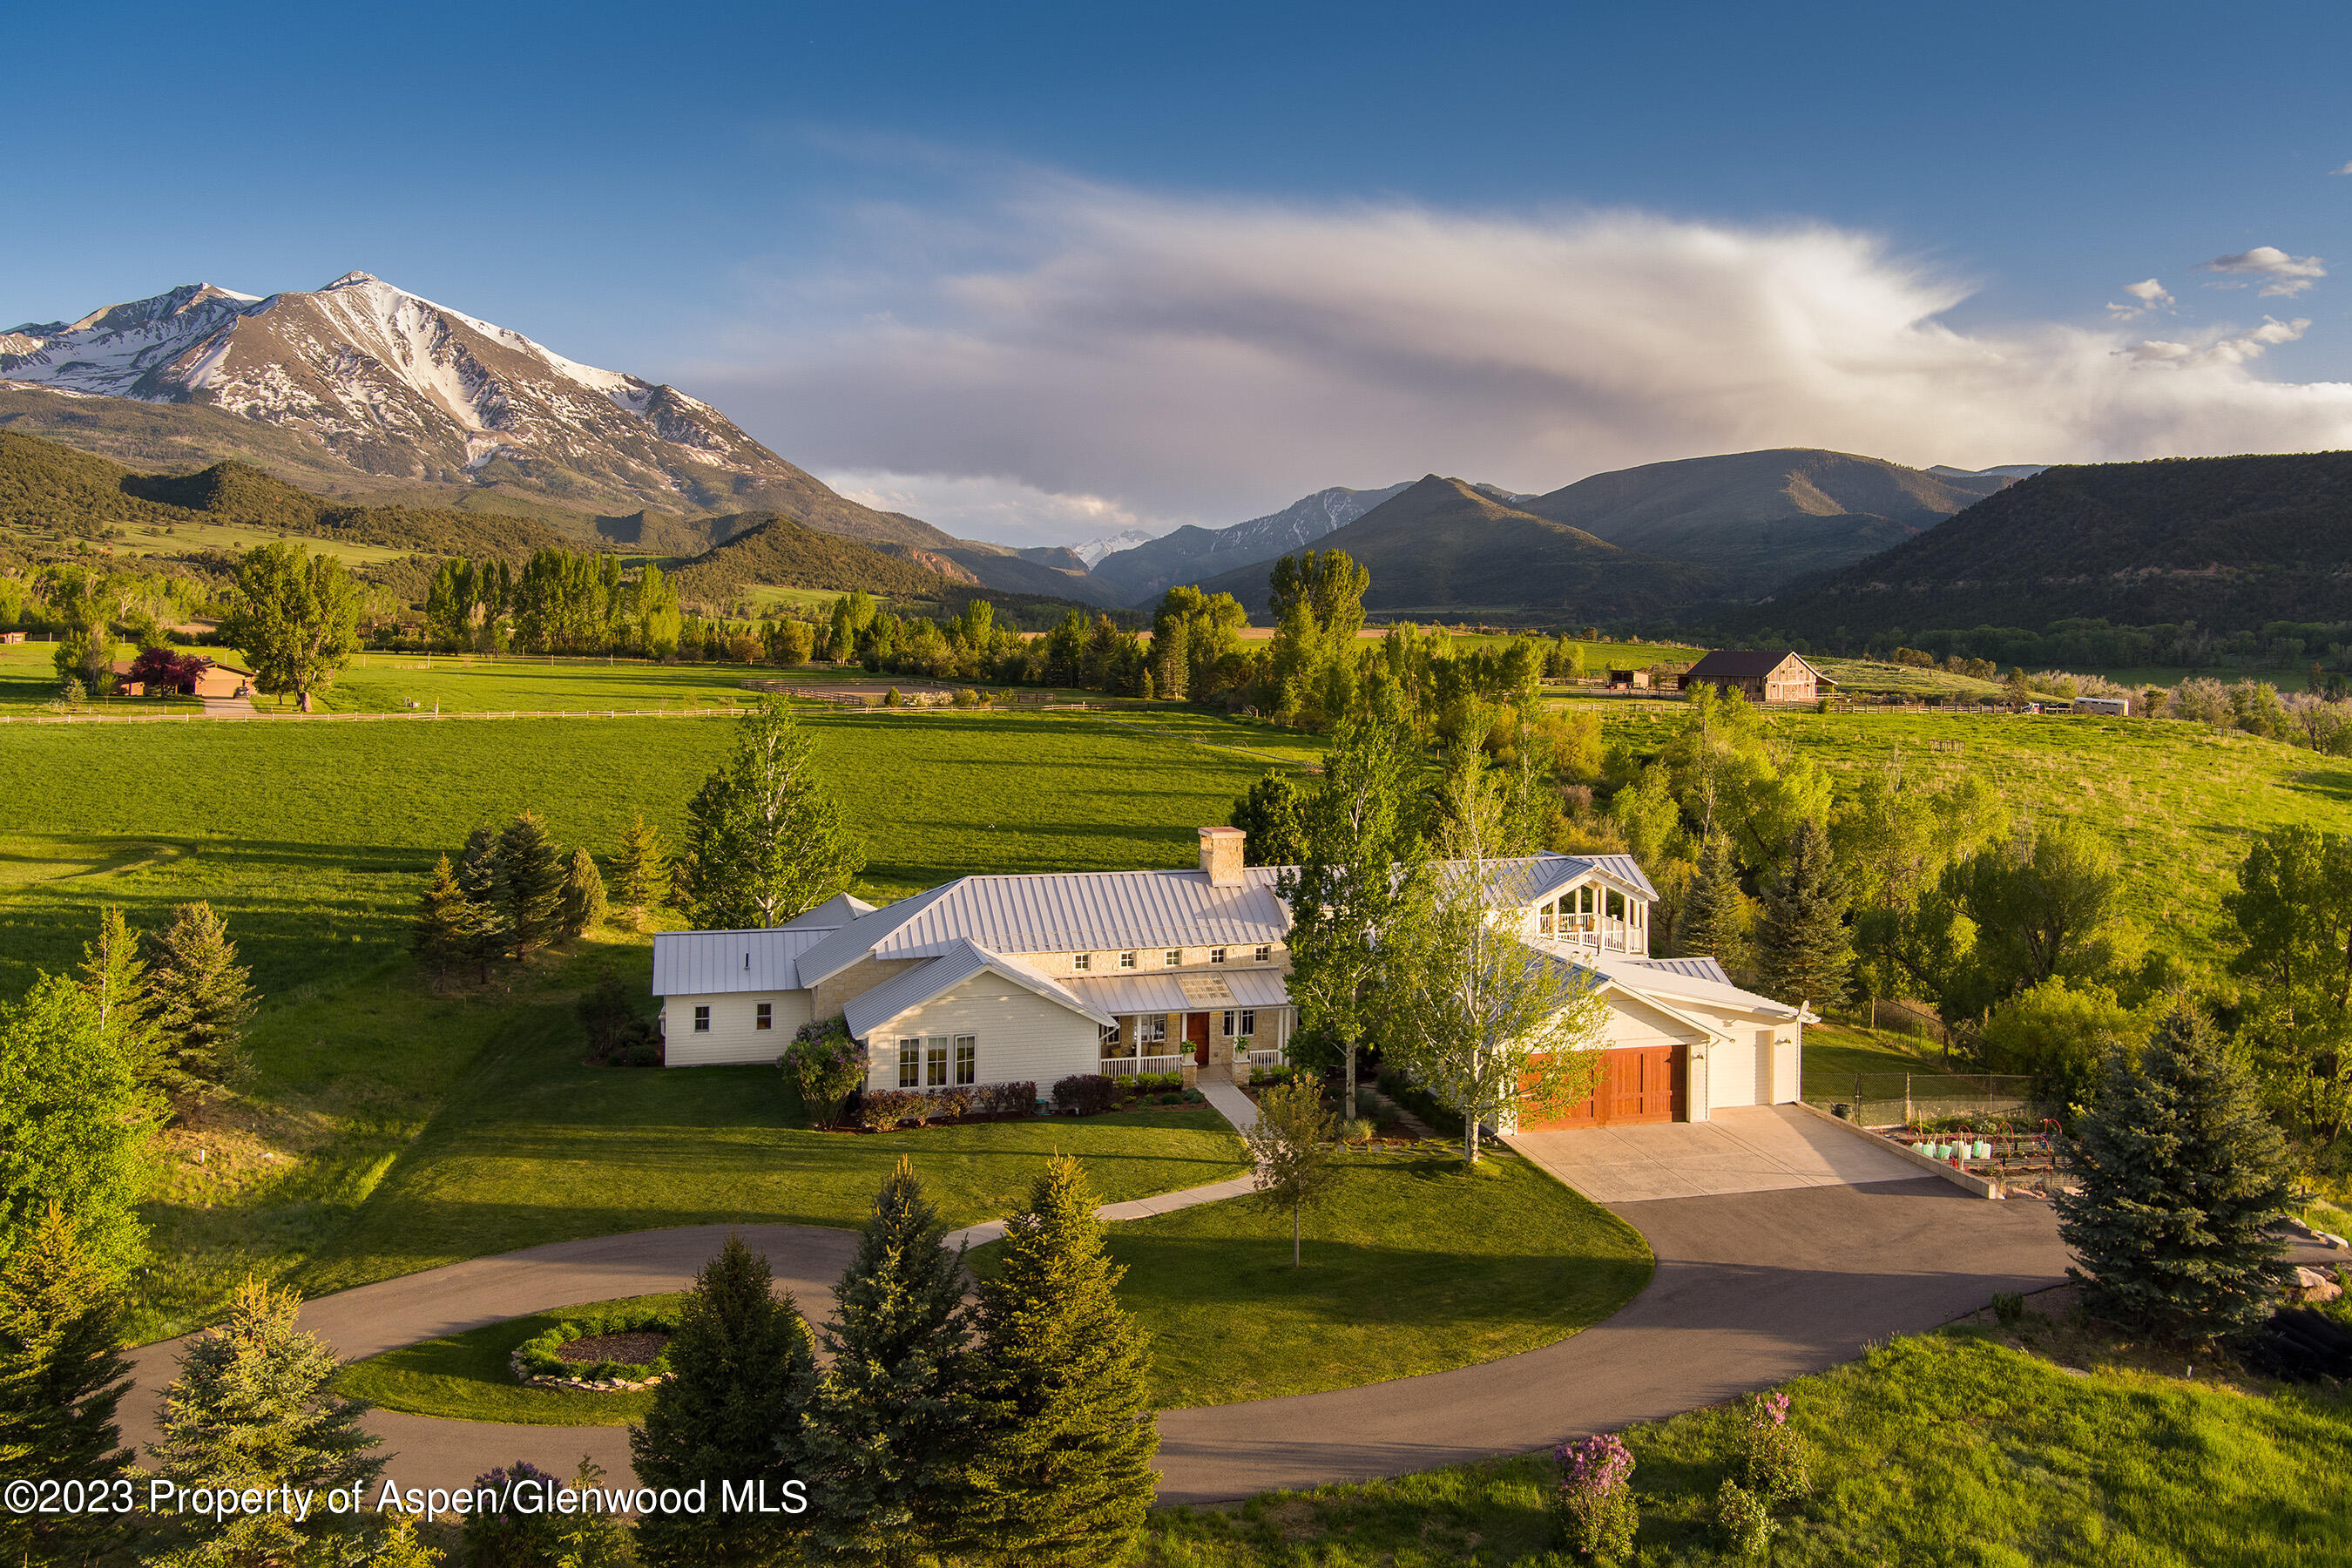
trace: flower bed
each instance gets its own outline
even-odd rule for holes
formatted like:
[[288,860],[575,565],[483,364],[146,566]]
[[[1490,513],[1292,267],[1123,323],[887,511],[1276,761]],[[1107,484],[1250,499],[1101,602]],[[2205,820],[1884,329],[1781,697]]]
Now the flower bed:
[[517,1381],[528,1386],[566,1388],[590,1392],[634,1392],[648,1388],[668,1376],[667,1348],[677,1326],[674,1310],[636,1309],[584,1314],[565,1320],[514,1350],[509,1363]]

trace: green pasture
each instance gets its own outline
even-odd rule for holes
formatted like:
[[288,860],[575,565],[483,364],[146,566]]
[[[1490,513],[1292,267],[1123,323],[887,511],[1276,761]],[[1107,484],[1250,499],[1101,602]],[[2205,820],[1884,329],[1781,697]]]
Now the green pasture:
[[1809,661],[1837,684],[1840,695],[1859,696],[1895,693],[1913,700],[1933,695],[1949,700],[1974,701],[1999,698],[2004,689],[2000,683],[1946,671],[1865,659],[1808,657]]

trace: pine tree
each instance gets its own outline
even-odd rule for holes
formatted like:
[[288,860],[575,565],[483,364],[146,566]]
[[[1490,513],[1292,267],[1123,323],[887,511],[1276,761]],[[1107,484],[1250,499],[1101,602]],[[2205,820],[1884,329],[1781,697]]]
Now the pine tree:
[[2069,1272],[2085,1286],[2085,1307],[2110,1321],[2177,1337],[2213,1339],[2260,1322],[2271,1310],[2287,1269],[2269,1231],[2293,1195],[2285,1145],[2259,1103],[2251,1076],[2209,1023],[2184,1007],[2160,1022],[2136,1067],[2124,1048],[2110,1056],[2096,1098],[2083,1117],[2068,1159],[2078,1185],[2056,1200],[2061,1236],[2084,1268]]
[[[634,1561],[628,1531],[618,1517],[593,1508],[562,1518],[556,1534],[554,1568],[629,1568]],[[572,1490],[584,1492],[603,1488],[605,1472],[584,1454],[571,1484]]]
[[[133,1458],[121,1445],[115,1408],[130,1385],[128,1363],[119,1354],[123,1305],[113,1282],[82,1243],[77,1226],[52,1203],[44,1218],[10,1257],[0,1277],[0,1485],[21,1479],[99,1480],[121,1474]],[[47,1515],[0,1509],[0,1563],[65,1562],[101,1548],[110,1533],[103,1516]]]
[[621,904],[628,912],[634,929],[643,930],[646,910],[660,907],[668,900],[670,887],[669,858],[658,831],[639,816],[634,817],[630,827],[624,832],[616,862],[617,895]]
[[745,714],[729,763],[709,775],[688,805],[688,832],[681,868],[692,891],[691,919],[702,929],[749,929],[780,925],[845,889],[864,862],[864,849],[845,827],[837,801],[818,773],[813,743],[782,702],[771,699]]
[[1747,965],[1747,905],[1727,835],[1716,831],[1707,835],[1684,895],[1682,909],[1675,923],[1675,948],[1682,956],[1715,956],[1728,972],[1743,973]]
[[1056,1156],[1033,1187],[1028,1209],[1010,1218],[1002,1266],[979,1289],[980,1338],[971,1381],[982,1434],[969,1473],[968,1532],[1008,1563],[1068,1565],[1108,1563],[1122,1559],[1142,1524],[1158,1479],[1150,1463],[1158,1449],[1143,1336],[1116,1298],[1122,1269],[1108,1258],[1095,1196],[1076,1160]]
[[248,970],[239,964],[224,920],[202,901],[175,908],[172,925],[150,935],[150,985],[156,1003],[155,1023],[161,1040],[160,1076],[167,1087],[184,1091],[221,1089],[232,1084],[244,1071],[243,1030],[258,1005]]
[[442,978],[467,955],[470,921],[468,902],[446,855],[437,858],[431,881],[421,896],[412,928],[412,946],[419,962]]
[[[816,1385],[814,1337],[792,1297],[774,1300],[767,1258],[733,1236],[703,1268],[687,1300],[668,1351],[671,1376],[658,1386],[644,1424],[630,1435],[640,1485],[684,1489],[705,1482],[715,1506],[722,1481],[764,1484],[772,1507],[783,1504],[782,1482],[803,1474],[801,1424]],[[761,1562],[782,1555],[783,1542],[807,1515],[714,1512],[705,1515],[649,1515],[639,1527],[640,1552],[650,1565]]]
[[507,938],[517,956],[552,941],[559,933],[565,870],[542,820],[533,812],[520,813],[499,837],[496,864],[498,901]]
[[943,1226],[904,1158],[882,1185],[856,1252],[836,1291],[836,1313],[822,1335],[833,1360],[804,1426],[807,1465],[817,1484],[808,1516],[814,1554],[826,1563],[897,1563],[944,1552],[966,1539],[959,1514],[959,1488],[971,1431],[962,1259],[942,1247]]
[[[368,1561],[368,1568],[437,1568],[444,1561],[444,1553],[425,1544],[417,1538],[415,1520],[404,1515],[394,1517]],[[619,1563],[619,1559],[596,1559],[591,1563],[582,1563],[578,1568],[604,1568],[606,1563]]]
[[1843,921],[1850,896],[1845,879],[1834,863],[1828,837],[1820,825],[1809,818],[1801,821],[1790,839],[1785,865],[1767,893],[1764,928],[1758,944],[1762,989],[1769,994],[1821,1006],[1838,1005],[1845,999],[1853,955],[1851,931]]
[[561,900],[562,932],[566,941],[573,940],[604,921],[607,909],[607,896],[604,878],[585,847],[574,847],[565,871]]
[[152,1079],[159,1070],[158,1053],[162,1043],[154,1020],[155,1001],[146,965],[139,956],[139,942],[118,908],[109,905],[102,911],[97,940],[84,944],[80,984],[97,1009],[100,1030],[108,1043],[142,1081]]
[[[370,1452],[375,1441],[358,1424],[363,1407],[333,1393],[331,1384],[341,1367],[331,1350],[296,1325],[299,1297],[248,1279],[236,1293],[226,1321],[194,1340],[180,1358],[180,1375],[166,1389],[160,1416],[161,1440],[149,1449],[161,1475],[184,1487],[318,1489],[367,1485],[381,1472],[386,1460]],[[177,1515],[173,1521],[219,1562],[260,1563],[292,1555],[308,1533],[327,1533],[350,1521],[314,1510],[307,1525],[299,1528],[281,1512],[246,1514],[217,1523],[202,1516]]]
[[478,825],[470,833],[463,849],[457,870],[458,884],[466,901],[466,956],[478,967],[479,978],[487,982],[491,963],[504,952],[507,944],[505,918],[500,901],[499,879],[499,841],[497,831],[487,825]]

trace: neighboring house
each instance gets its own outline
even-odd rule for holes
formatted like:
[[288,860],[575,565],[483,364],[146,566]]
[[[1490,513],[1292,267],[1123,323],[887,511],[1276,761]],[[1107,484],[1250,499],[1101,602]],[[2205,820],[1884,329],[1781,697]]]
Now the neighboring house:
[[1648,668],[1624,669],[1613,668],[1608,671],[1607,684],[1608,689],[1647,689],[1653,686],[1653,674]]
[[[187,694],[202,698],[225,699],[250,695],[251,673],[236,667],[215,662],[199,673],[184,690]],[[128,679],[135,660],[116,660],[111,667],[116,679],[115,695],[128,697],[146,696],[145,682]]]
[[0,630],[0,646],[11,646],[26,643],[27,635],[21,630]]
[[1686,691],[1704,682],[1726,691],[1738,690],[1753,703],[1814,701],[1837,685],[1793,651],[1717,650],[1707,654],[1677,678],[1678,689]]
[[[1287,991],[1289,910],[1275,890],[1285,868],[1244,866],[1243,834],[1230,827],[1203,827],[1198,869],[967,877],[877,910],[845,895],[777,929],[657,933],[652,989],[660,1001],[667,1065],[774,1061],[802,1024],[839,1015],[866,1055],[866,1088],[926,1089],[1026,1079],[1045,1089],[1069,1074],[1184,1070],[1213,1075],[1284,1061],[1297,1019]],[[1711,1110],[1798,1099],[1803,1022],[1800,1009],[1738,989],[1714,961],[1648,958],[1653,887],[1631,857],[1542,855],[1492,864],[1497,892],[1530,948],[1589,974],[1609,1003],[1601,1091],[1549,1126],[1706,1119]]]

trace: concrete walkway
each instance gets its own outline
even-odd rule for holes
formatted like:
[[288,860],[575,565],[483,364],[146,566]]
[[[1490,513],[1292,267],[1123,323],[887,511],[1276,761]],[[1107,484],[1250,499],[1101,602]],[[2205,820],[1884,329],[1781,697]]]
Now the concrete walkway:
[[1257,1113],[1254,1100],[1226,1076],[1211,1077],[1204,1071],[1198,1080],[1197,1086],[1206,1101],[1234,1125],[1237,1131],[1246,1134],[1256,1125]]
[[1611,1204],[1916,1179],[1919,1168],[1843,1127],[1827,1124],[1791,1106],[1717,1110],[1709,1121],[1646,1124],[1528,1132],[1506,1140],[1511,1146],[1597,1203]]

